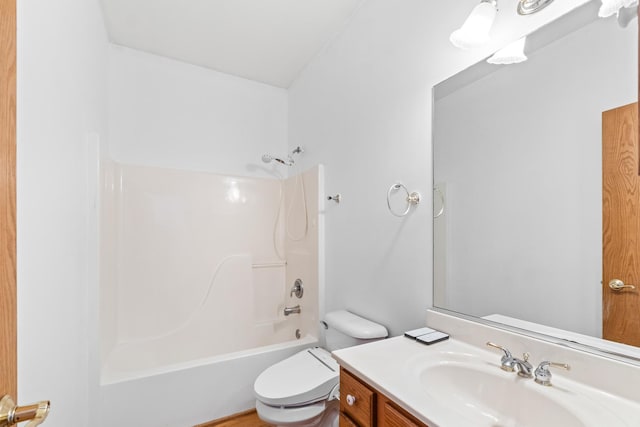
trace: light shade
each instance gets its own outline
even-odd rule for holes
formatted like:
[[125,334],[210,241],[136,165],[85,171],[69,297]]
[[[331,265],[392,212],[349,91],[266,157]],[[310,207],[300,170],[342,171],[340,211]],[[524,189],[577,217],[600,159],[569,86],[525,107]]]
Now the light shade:
[[621,8],[626,8],[631,6],[637,3],[637,0],[602,0],[602,4],[599,10],[598,15],[600,17],[608,17],[618,13]]
[[527,60],[527,57],[524,52],[524,49],[526,41],[526,37],[524,37],[506,46],[495,53],[494,55],[487,59],[487,62],[491,64],[513,64],[523,62]]
[[629,24],[634,18],[638,17],[638,6],[633,7],[626,7],[619,10],[617,17],[618,23],[622,28],[626,28]]
[[483,1],[473,9],[471,13],[460,28],[452,33],[450,37],[451,43],[458,48],[467,49],[481,46],[489,41],[489,33],[495,19],[496,11],[495,3],[487,1]]

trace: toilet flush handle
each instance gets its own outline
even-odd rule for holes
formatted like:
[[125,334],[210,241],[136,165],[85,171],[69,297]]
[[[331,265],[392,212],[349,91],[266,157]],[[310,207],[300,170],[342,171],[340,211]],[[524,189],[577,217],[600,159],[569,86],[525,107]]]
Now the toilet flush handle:
[[355,396],[348,394],[346,397],[346,401],[349,406],[353,406],[355,404],[356,400]]

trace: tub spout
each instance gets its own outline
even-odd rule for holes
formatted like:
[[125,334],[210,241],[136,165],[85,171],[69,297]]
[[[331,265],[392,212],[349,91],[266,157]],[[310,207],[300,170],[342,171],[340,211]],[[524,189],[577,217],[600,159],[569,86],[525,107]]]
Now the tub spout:
[[300,305],[297,305],[293,307],[285,307],[284,310],[284,315],[287,316],[291,315],[292,314],[299,314],[301,313],[301,309]]

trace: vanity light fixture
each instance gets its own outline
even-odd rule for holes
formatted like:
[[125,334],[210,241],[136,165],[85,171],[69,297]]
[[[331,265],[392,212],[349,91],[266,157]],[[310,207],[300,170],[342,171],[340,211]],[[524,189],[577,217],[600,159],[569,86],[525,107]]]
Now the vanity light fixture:
[[491,64],[497,64],[501,65],[514,64],[526,61],[527,57],[524,51],[526,40],[526,36],[525,36],[499,50],[493,55],[487,59],[487,62]]
[[497,0],[481,0],[480,4],[476,5],[461,27],[450,35],[450,40],[453,45],[459,48],[464,49],[479,47],[489,41],[489,34],[497,13]]
[[604,18],[614,15],[619,15],[620,10],[623,8],[629,8],[633,6],[638,4],[638,0],[602,0],[602,4],[598,12],[598,16]]

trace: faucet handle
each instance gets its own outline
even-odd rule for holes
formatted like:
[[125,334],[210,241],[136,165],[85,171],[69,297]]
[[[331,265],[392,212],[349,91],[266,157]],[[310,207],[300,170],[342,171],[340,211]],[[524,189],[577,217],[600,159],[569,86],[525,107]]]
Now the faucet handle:
[[506,348],[492,342],[487,342],[486,345],[503,351],[505,353],[501,359],[501,369],[502,369],[508,372],[514,372],[515,368],[514,367],[514,359],[510,351]]
[[303,297],[304,289],[302,280],[298,278],[299,279],[296,279],[290,293],[290,297],[291,299],[294,295],[299,299]]
[[492,342],[487,342],[486,345],[503,351],[505,356],[511,358],[512,356],[511,352],[506,348],[500,345],[496,344]]
[[538,366],[535,371],[535,382],[542,385],[547,386],[551,386],[551,381],[552,375],[550,371],[549,372],[549,367],[553,367],[562,368],[566,370],[570,370],[570,366],[567,364],[553,362],[547,361],[543,361]]

